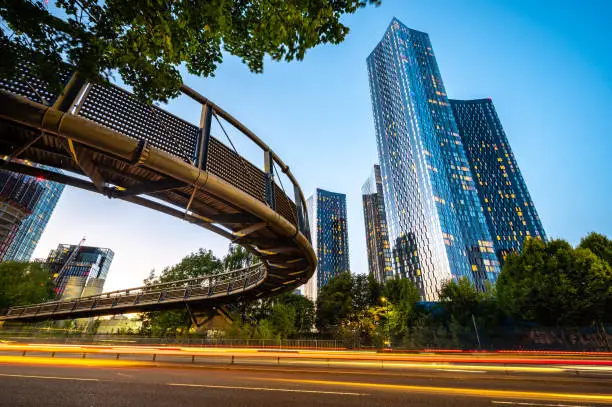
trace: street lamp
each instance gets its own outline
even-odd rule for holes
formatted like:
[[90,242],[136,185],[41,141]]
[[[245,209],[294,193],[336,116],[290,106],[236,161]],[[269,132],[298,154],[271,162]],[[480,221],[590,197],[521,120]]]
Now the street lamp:
[[383,296],[383,297],[380,298],[380,302],[385,306],[385,317],[386,321],[387,339],[385,343],[386,346],[390,348],[391,346],[390,326],[389,321],[389,310],[388,305],[389,303],[387,298]]

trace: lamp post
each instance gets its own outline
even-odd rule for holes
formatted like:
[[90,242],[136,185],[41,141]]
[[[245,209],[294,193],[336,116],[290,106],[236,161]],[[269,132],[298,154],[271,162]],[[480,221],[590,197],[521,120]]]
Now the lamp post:
[[389,321],[389,316],[388,301],[386,297],[381,297],[380,300],[383,305],[384,305],[385,309],[386,328],[387,334],[387,340],[385,341],[385,345],[390,348],[391,346],[390,326]]

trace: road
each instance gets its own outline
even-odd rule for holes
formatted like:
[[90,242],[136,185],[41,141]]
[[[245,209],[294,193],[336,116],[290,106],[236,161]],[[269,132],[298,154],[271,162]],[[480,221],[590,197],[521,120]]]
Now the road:
[[293,407],[336,406],[358,407],[363,406],[452,406],[467,407],[492,406],[525,407],[612,406],[612,375],[605,373],[582,374],[531,372],[527,371],[510,373],[490,370],[490,366],[483,366],[477,370],[465,370],[458,366],[451,366],[447,369],[388,371],[353,368],[320,368],[314,367],[156,363],[151,361],[134,361],[14,356],[0,358],[0,406],[96,407],[101,406],[159,407],[198,406],[289,406]]

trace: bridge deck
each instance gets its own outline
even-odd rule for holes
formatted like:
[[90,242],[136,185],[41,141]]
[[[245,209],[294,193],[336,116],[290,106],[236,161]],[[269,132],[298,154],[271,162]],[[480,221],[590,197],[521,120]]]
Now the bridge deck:
[[[235,301],[240,298],[265,296],[291,290],[305,282],[314,272],[316,257],[310,243],[306,208],[303,194],[288,168],[268,147],[243,125],[216,105],[187,87],[183,92],[202,105],[202,119],[199,128],[156,107],[142,104],[125,91],[115,86],[88,83],[75,74],[64,73],[62,77],[70,78],[62,95],[53,95],[42,81],[34,81],[25,63],[20,78],[0,81],[0,154],[5,156],[0,168],[48,179],[128,201],[183,219],[213,231],[244,246],[261,260],[263,272],[257,272],[255,281],[250,269],[242,287],[195,296],[187,295],[172,301],[143,302],[133,298],[123,301],[121,307],[97,304],[63,305],[55,304],[19,312],[13,309],[0,319],[56,319],[177,307],[190,303],[196,306],[209,306],[214,303]],[[261,147],[267,168],[260,170],[210,134],[212,115],[223,118]],[[292,180],[295,204],[275,181],[275,166]],[[63,174],[29,165],[35,163],[63,170]]]

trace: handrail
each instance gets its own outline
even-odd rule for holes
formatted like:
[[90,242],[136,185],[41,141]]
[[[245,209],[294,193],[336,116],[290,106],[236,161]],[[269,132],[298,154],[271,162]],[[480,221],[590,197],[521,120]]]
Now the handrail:
[[[230,272],[175,281],[148,285],[98,294],[94,295],[81,297],[68,300],[60,300],[50,301],[42,303],[11,307],[8,311],[13,311],[56,304],[80,302],[91,300],[113,298],[118,298],[129,295],[146,292],[148,294],[162,292],[168,289],[183,289],[199,287],[212,287],[245,279],[260,273],[263,263],[257,263],[257,264]],[[237,273],[248,270],[248,271],[233,278],[224,280],[218,280],[218,277]],[[184,284],[186,283],[202,281],[214,280],[215,285],[202,286],[202,284]]]
[[218,114],[248,137],[263,150],[271,153],[274,160],[280,167],[283,173],[286,174],[294,186],[298,189],[304,210],[306,207],[306,201],[300,186],[289,168],[273,150],[242,123],[230,114],[214,103],[193,89],[182,83],[180,91],[202,105],[208,105]]
[[[56,95],[43,84],[36,88],[54,103],[41,103],[28,92],[24,83],[0,79],[0,134],[7,141],[0,144],[0,150],[11,170],[31,175],[30,167],[10,161],[17,145],[23,146],[18,154],[26,160],[85,175],[90,179],[47,172],[49,179],[141,205],[201,226],[244,246],[263,262],[248,267],[195,278],[124,289],[66,301],[57,301],[11,308],[0,320],[18,319],[29,320],[53,319],[176,308],[186,305],[203,306],[271,295],[292,289],[310,278],[316,266],[316,258],[310,240],[307,206],[302,190],[288,167],[266,144],[234,117],[189,87],[182,85],[181,92],[201,104],[204,120],[197,126],[156,107],[146,106],[133,99],[130,93],[116,86],[93,85],[73,71],[62,94]],[[255,165],[245,166],[244,160],[235,160],[230,149],[210,134],[211,114],[222,118],[262,149],[265,156],[265,167],[263,171]],[[293,185],[292,201],[282,183],[281,170]],[[31,63],[20,68],[23,78],[31,78]],[[61,148],[62,139],[71,145],[69,153]],[[113,184],[127,192],[119,194]],[[27,129],[25,133],[12,128]],[[274,182],[276,172],[280,178]]]

